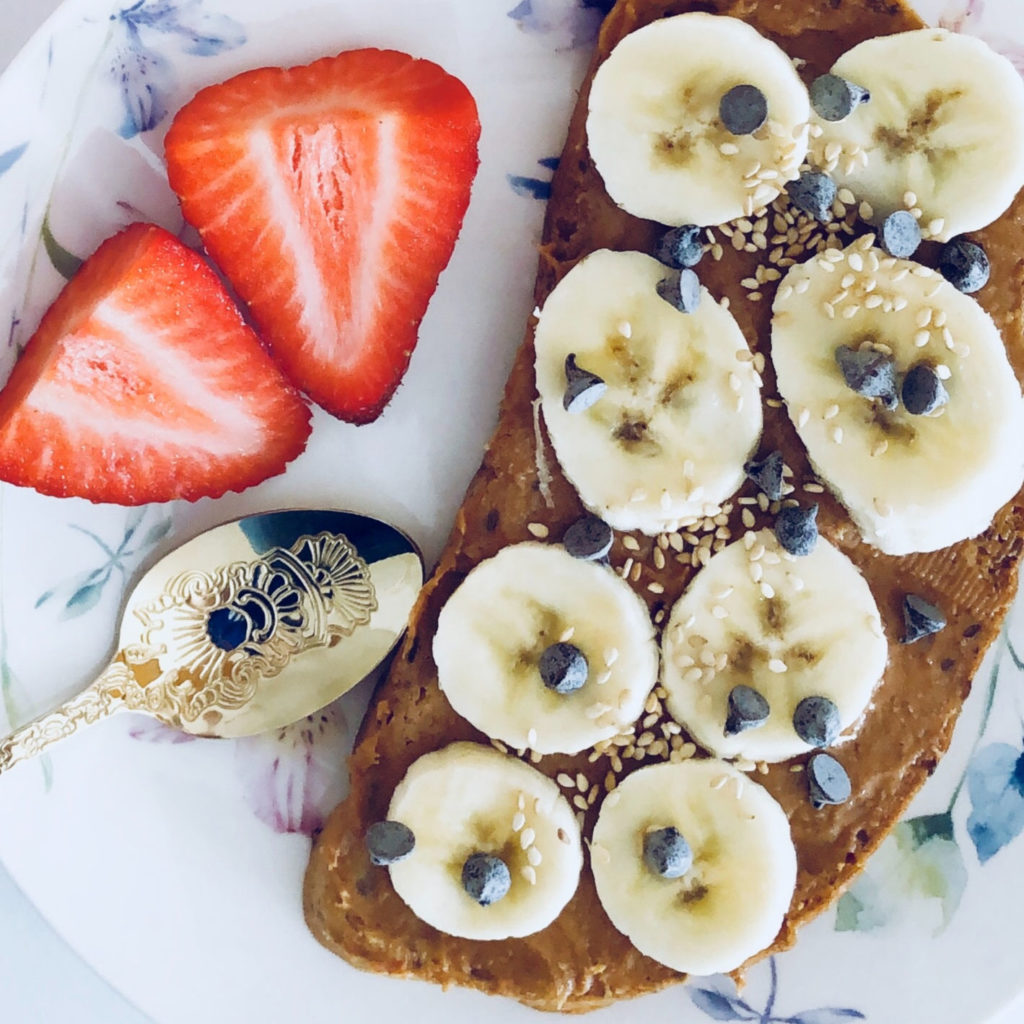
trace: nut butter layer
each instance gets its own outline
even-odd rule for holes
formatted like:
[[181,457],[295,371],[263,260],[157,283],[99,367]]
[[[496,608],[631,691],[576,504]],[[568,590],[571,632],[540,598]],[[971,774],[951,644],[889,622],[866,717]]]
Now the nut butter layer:
[[[527,938],[485,942],[453,938],[422,923],[397,896],[385,870],[371,866],[363,837],[369,825],[385,817],[392,792],[414,759],[457,740],[488,741],[453,711],[438,687],[431,646],[440,608],[472,567],[505,546],[528,539],[526,523],[543,523],[555,540],[584,512],[543,437],[537,451],[532,331],[528,331],[506,387],[497,430],[470,488],[435,573],[418,600],[407,636],[367,714],[350,763],[352,789],[315,842],[305,882],[304,905],[308,924],[320,942],[359,968],[507,995],[540,1009],[580,1012],[664,987],[684,977],[642,955],[610,924],[597,898],[589,865],[573,898],[551,926]],[[995,637],[1015,591],[1024,527],[1024,496],[1007,503],[983,535],[938,552],[899,557],[885,555],[863,543],[846,513],[828,494],[816,494],[819,531],[861,569],[879,606],[889,644],[889,666],[857,733],[833,751],[849,772],[853,793],[845,804],[814,809],[808,799],[806,777],[784,761],[755,776],[783,806],[790,820],[799,863],[796,890],[785,924],[767,954],[792,945],[797,927],[829,905],[886,835],[940,759],[983,653]],[[899,3],[885,0],[777,0],[621,0],[605,21],[590,75],[624,34],[665,15],[700,10],[743,18],[805,64],[800,73],[808,83],[844,52],[866,38],[920,27],[917,17]],[[588,155],[584,127],[589,89],[583,85],[550,199],[536,289],[538,305],[579,258],[599,248],[653,250],[660,227],[624,214],[610,201]],[[991,257],[992,281],[977,297],[999,325],[1018,381],[1024,379],[1024,330],[1020,314],[1024,275],[1018,240],[1024,236],[1024,199],[1020,195],[1000,220],[975,235]],[[610,554],[614,567],[633,559],[632,583],[656,617],[670,609],[696,571],[650,538],[640,537],[626,549],[619,534]],[[701,282],[718,298],[726,297],[754,352],[768,353],[771,301],[750,302],[741,283],[764,257],[726,247],[722,260],[701,263]],[[766,405],[762,453],[779,448],[794,471],[795,498],[813,475],[784,409]],[[914,644],[901,645],[903,597],[908,591],[938,605],[947,618],[947,628]],[[535,767],[549,776],[584,774],[600,791],[610,764],[606,756],[591,763],[586,754],[545,756]],[[765,370],[765,398],[777,395],[770,361]],[[743,530],[736,506],[727,524],[735,537]],[[594,825],[599,797],[588,808],[585,835]],[[771,525],[755,504],[756,527]],[[934,253],[926,247],[917,257],[927,264]],[[645,762],[626,760],[622,775]],[[757,493],[749,483],[740,495]]]

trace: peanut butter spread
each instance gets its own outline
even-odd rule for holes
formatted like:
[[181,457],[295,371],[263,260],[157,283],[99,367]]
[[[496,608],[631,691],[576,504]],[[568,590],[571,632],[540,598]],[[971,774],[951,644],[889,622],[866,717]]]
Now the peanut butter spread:
[[[537,1008],[578,1012],[664,987],[684,977],[642,955],[607,921],[587,866],[572,900],[551,926],[527,938],[482,942],[449,937],[420,922],[395,893],[386,870],[371,866],[363,839],[368,825],[385,817],[392,792],[415,758],[457,740],[489,741],[453,712],[437,685],[431,646],[439,609],[471,568],[506,545],[530,539],[526,524],[543,524],[554,541],[585,511],[535,424],[532,334],[529,330],[508,382],[497,428],[434,575],[420,596],[408,635],[373,700],[351,760],[351,791],[315,842],[304,888],[308,926],[323,944],[360,968],[506,994]],[[1019,495],[1001,510],[984,535],[931,554],[890,557],[865,544],[839,503],[820,493],[819,530],[859,567],[875,596],[889,643],[888,667],[859,729],[836,750],[852,781],[853,796],[841,806],[811,807],[804,774],[787,761],[754,776],[775,796],[789,817],[798,858],[798,878],[790,912],[770,952],[792,945],[798,927],[834,901],[891,828],[942,756],[982,655],[996,636],[1015,590],[1024,529],[1024,498]],[[900,3],[884,0],[621,0],[605,21],[591,73],[625,34],[659,17],[696,10],[742,18],[804,63],[799,72],[807,82],[828,70],[839,55],[866,38],[921,27],[918,18]],[[588,155],[585,132],[588,89],[585,84],[574,112],[549,206],[536,289],[538,305],[578,259],[599,248],[653,250],[661,227],[626,215],[610,201]],[[1018,381],[1024,379],[1024,334],[1020,309],[1024,286],[1024,200],[1020,196],[997,222],[972,236],[985,247],[992,264],[991,282],[976,296],[1001,331]],[[752,276],[765,254],[742,252],[727,244],[719,261],[705,259],[699,269],[702,282],[716,298],[725,297],[753,350],[768,355],[773,284],[765,284],[764,301],[751,302],[741,281]],[[616,569],[632,558],[631,580],[660,624],[696,570],[654,538],[617,536],[610,558]],[[781,449],[797,486],[814,478],[785,409],[767,403],[761,453]],[[943,609],[947,628],[914,644],[902,644],[902,602],[906,593],[918,594]],[[546,755],[535,765],[548,776],[583,774],[603,794],[609,757]],[[589,835],[600,800],[593,789],[581,792]],[[915,258],[933,267],[939,247],[926,242]],[[734,538],[742,534],[741,508],[734,500],[729,522]],[[777,397],[770,359],[764,371],[764,398]],[[759,528],[772,522],[757,505],[747,505]],[[624,758],[623,774],[644,762]],[[738,496],[757,494],[749,482]]]

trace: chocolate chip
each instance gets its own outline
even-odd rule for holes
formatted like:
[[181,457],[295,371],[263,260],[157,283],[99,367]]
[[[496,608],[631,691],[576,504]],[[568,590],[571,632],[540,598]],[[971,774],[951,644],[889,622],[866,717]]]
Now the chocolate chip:
[[774,531],[779,544],[790,554],[801,557],[809,555],[814,550],[818,537],[816,521],[819,507],[816,503],[809,506],[790,506],[781,509],[776,517]]
[[701,261],[704,251],[701,235],[701,228],[696,225],[686,225],[670,229],[661,237],[655,252],[656,259],[674,269],[681,269],[694,267]]
[[957,236],[944,246],[939,258],[938,269],[951,284],[960,291],[969,294],[978,291],[988,282],[990,274],[990,264],[985,250],[980,246],[970,241],[963,236]]
[[415,836],[407,826],[397,821],[385,820],[372,824],[366,832],[365,841],[371,863],[378,866],[388,865],[402,860],[412,852],[415,846]]
[[824,747],[830,745],[840,733],[840,714],[837,706],[827,698],[819,696],[811,696],[803,699],[798,703],[793,716],[793,726],[799,738],[812,747]]
[[645,833],[643,844],[643,852],[644,860],[650,870],[657,875],[671,879],[681,877],[692,867],[693,857],[689,844],[679,831],[673,825]]
[[700,305],[700,283],[695,271],[688,269],[674,270],[659,282],[656,289],[658,294],[680,312],[687,313],[694,313]]
[[724,734],[730,736],[763,725],[767,720],[771,709],[766,698],[754,688],[742,683],[732,688],[728,697],[728,712],[725,723]]
[[839,345],[835,351],[835,358],[847,386],[857,393],[865,397],[879,399],[886,408],[895,409],[898,404],[895,361],[892,356],[867,347],[856,349],[846,345]]
[[836,75],[829,73],[815,79],[809,90],[811,102],[814,110],[822,119],[831,122],[839,122],[849,116],[857,106],[870,100],[870,93],[864,88]]
[[754,482],[771,502],[782,499],[783,471],[784,460],[781,452],[776,450],[770,453],[761,460],[750,460],[744,466],[744,471],[747,477]]
[[737,136],[753,134],[766,123],[768,111],[766,97],[760,89],[750,84],[740,84],[730,89],[722,96],[719,106],[719,117],[726,130]]
[[807,779],[809,800],[817,810],[827,805],[843,804],[851,796],[851,786],[849,776],[840,762],[827,753],[817,753],[808,760],[805,772]]
[[949,397],[945,387],[933,368],[925,363],[918,363],[908,371],[904,379],[901,392],[902,401],[908,412],[914,415],[928,415],[946,403]]
[[538,664],[541,677],[546,687],[560,694],[567,694],[578,690],[586,683],[588,674],[588,663],[586,658],[576,645],[566,642],[558,642],[547,647],[540,657]]
[[574,352],[565,358],[565,373],[567,385],[563,397],[563,406],[569,413],[582,413],[591,407],[603,396],[607,389],[607,384],[602,378],[593,373],[578,366]]
[[563,536],[562,542],[568,553],[576,558],[589,561],[598,561],[605,558],[610,552],[614,537],[612,528],[597,516],[587,515],[570,525]]
[[468,857],[463,865],[461,876],[462,885],[467,894],[482,906],[488,906],[498,901],[508,894],[511,886],[511,875],[505,862],[499,857],[481,852],[475,852]]
[[920,245],[922,236],[918,222],[908,210],[898,210],[889,215],[883,223],[879,235],[880,246],[892,257],[908,259],[914,254]]
[[922,638],[937,633],[946,626],[946,619],[940,610],[934,605],[917,595],[907,594],[904,599],[903,606],[904,635],[901,639],[902,643],[907,644],[912,643]]
[[817,171],[804,171],[797,180],[789,182],[786,186],[786,191],[790,201],[797,209],[822,222],[830,220],[832,215],[832,209],[837,193],[837,185],[826,173]]

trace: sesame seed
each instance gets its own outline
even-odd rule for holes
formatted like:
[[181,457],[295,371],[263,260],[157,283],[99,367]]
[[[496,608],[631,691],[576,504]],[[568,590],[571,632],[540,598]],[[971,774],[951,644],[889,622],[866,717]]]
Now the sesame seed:
[[527,525],[527,530],[535,537],[539,539],[546,539],[549,534],[549,530],[547,526],[543,524],[535,522],[532,522]]
[[714,777],[710,784],[711,789],[717,791],[724,787],[729,780],[729,776],[724,774]]
[[629,340],[632,336],[632,325],[628,320],[624,320],[619,324],[618,328],[619,334],[624,338]]
[[888,448],[888,440],[883,438],[876,443],[871,452],[872,456],[878,457],[884,454]]
[[508,754],[508,747],[503,743],[499,740],[491,738],[491,745],[502,754]]
[[907,308],[909,303],[905,296],[897,296],[892,302],[892,308],[897,311],[901,311]]
[[931,220],[927,226],[928,233],[933,237],[942,233],[945,226],[945,220],[942,218],[936,218]]
[[763,297],[762,293],[758,292],[751,292],[747,294],[747,299],[752,302],[756,302],[761,301]]
[[789,771],[794,774],[802,772],[804,769],[804,765],[799,763],[790,766]]
[[634,564],[629,576],[629,579],[633,582],[637,582],[639,579],[642,572],[642,566],[639,562]]
[[778,658],[769,659],[768,666],[769,671],[779,674],[787,672],[787,666],[784,661]]
[[874,214],[873,206],[866,201],[862,201],[859,206],[858,211],[859,215],[862,220],[869,221],[871,220]]
[[587,805],[585,797],[577,793],[572,800],[573,805],[579,809],[584,811],[587,809]]
[[942,327],[942,336],[944,343],[948,349],[952,350],[954,342],[952,334],[949,327]]
[[930,333],[927,329],[923,329],[916,332],[913,339],[915,347],[920,348],[925,347],[928,343],[931,337]]
[[564,787],[573,788],[574,786],[574,779],[565,772],[561,772],[556,776],[556,780],[560,786]]
[[798,412],[797,423],[797,427],[800,428],[804,427],[809,422],[810,416],[810,412],[808,408],[803,408]]
[[622,537],[622,544],[625,549],[632,551],[638,551],[640,547],[639,543],[635,537],[627,534]]
[[908,210],[916,206],[917,206],[917,196],[915,192],[908,190],[903,194],[903,201],[904,205]]
[[633,567],[634,563],[634,559],[630,557],[626,559],[626,560],[621,569],[620,575],[624,578],[626,578]]
[[595,681],[597,686],[604,685],[608,682],[611,677],[612,672],[608,671],[604,671],[598,675]]
[[775,589],[767,582],[765,581],[760,583],[760,589],[763,597],[767,600],[773,599],[775,595]]
[[842,427],[837,426],[833,428],[831,435],[833,442],[837,444],[842,444],[844,433]]
[[808,493],[818,493],[816,494],[824,493],[824,487],[820,484],[816,482],[808,482],[803,485],[803,490]]
[[604,661],[607,666],[613,665],[619,656],[619,650],[615,647],[609,647],[604,651],[603,656]]
[[711,254],[714,261],[721,261],[724,255],[724,251],[723,246],[719,243],[715,243],[711,248]]
[[833,418],[839,414],[840,410],[839,405],[834,403],[828,406],[823,414],[823,419],[828,420]]
[[867,296],[864,304],[866,308],[871,309],[877,308],[883,304],[883,300],[882,296],[875,294]]
[[731,142],[724,142],[719,145],[720,153],[725,156],[733,156],[739,154],[739,147],[735,144]]
[[575,626],[570,626],[562,632],[559,638],[560,642],[565,643],[569,642],[573,637],[575,633]]
[[531,885],[535,885],[537,880],[537,876],[535,868],[529,865],[526,865],[521,868],[521,876]]
[[648,584],[647,589],[650,592],[656,594],[660,594],[664,593],[665,587],[659,582],[655,581]]
[[538,848],[534,845],[527,850],[527,859],[530,866],[536,867],[542,862],[543,856]]
[[834,320],[836,315],[834,307],[831,303],[825,301],[822,308],[829,320]]
[[664,551],[659,547],[655,547],[653,554],[653,561],[656,569],[661,570],[665,568],[666,561]]
[[526,819],[525,815],[522,811],[518,811],[513,818],[512,827],[514,832],[519,832],[524,827]]
[[842,315],[844,319],[851,319],[859,313],[860,309],[859,304],[853,304],[844,308]]
[[934,369],[937,377],[941,380],[948,380],[952,375],[951,369],[945,364],[939,364],[935,365]]

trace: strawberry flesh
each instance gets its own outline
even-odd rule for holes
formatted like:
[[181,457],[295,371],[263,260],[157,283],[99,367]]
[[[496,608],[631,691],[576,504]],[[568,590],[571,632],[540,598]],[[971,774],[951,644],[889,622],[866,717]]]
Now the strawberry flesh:
[[200,91],[176,116],[165,142],[169,181],[180,198],[184,215],[198,230],[209,253],[248,306],[253,322],[292,381],[328,411],[351,422],[370,422],[381,413],[406,371],[426,308],[456,243],[478,164],[479,123],[475,103],[464,85],[435,64],[394,51],[366,49],[347,52],[297,68],[261,68]]
[[243,489],[277,473],[304,448],[310,429],[308,408],[262,347],[209,266],[175,237],[156,225],[134,224],[102,244],[66,286],[45,315],[0,394],[0,479],[48,494],[130,505],[184,498],[190,500]]

